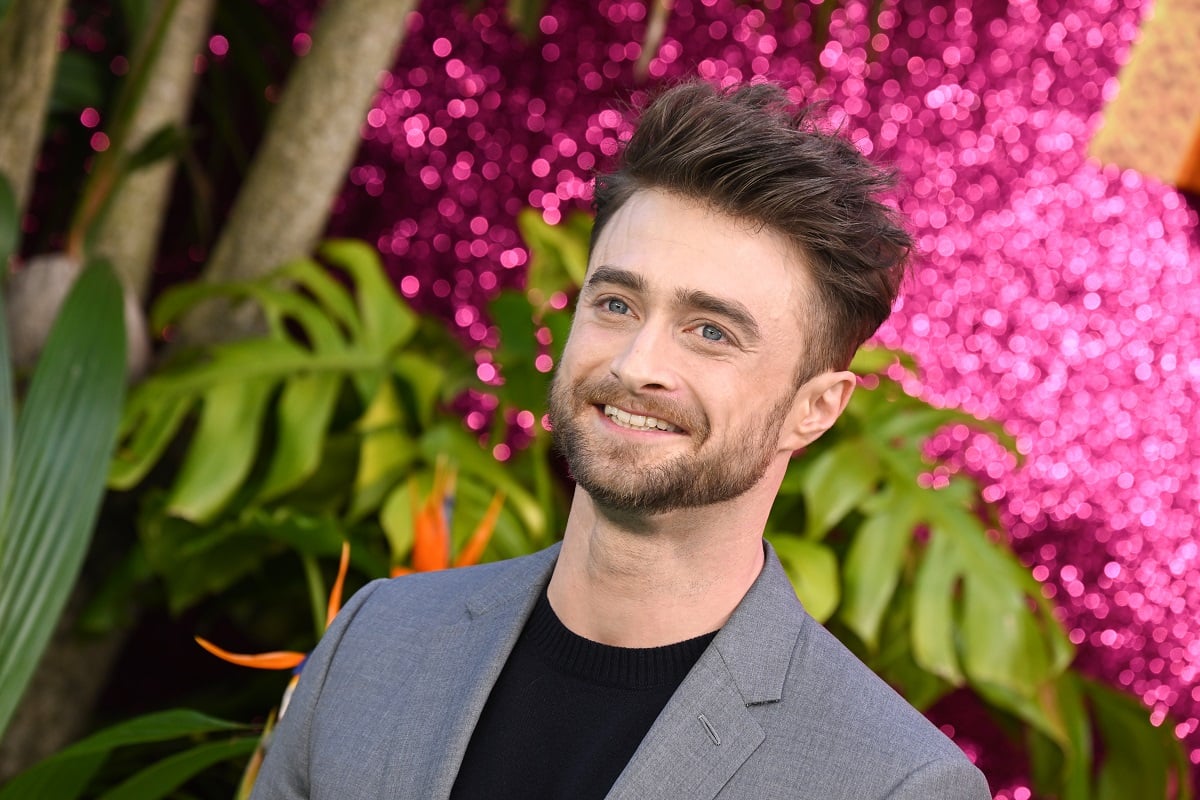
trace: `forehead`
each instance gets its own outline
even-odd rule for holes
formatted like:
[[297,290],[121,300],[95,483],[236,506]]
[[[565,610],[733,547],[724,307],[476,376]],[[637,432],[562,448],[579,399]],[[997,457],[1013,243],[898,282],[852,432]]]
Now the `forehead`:
[[609,220],[596,242],[587,267],[589,276],[599,266],[615,267],[641,274],[651,292],[701,291],[738,301],[747,306],[761,323],[777,322],[789,326],[800,320],[805,299],[812,296],[809,274],[795,247],[777,232],[721,212],[701,202],[658,190],[639,190]]

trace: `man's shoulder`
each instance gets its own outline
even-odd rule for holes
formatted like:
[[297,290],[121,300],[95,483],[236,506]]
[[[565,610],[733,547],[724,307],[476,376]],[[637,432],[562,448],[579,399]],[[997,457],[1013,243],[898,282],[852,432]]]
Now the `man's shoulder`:
[[735,613],[736,634],[716,641],[747,705],[766,736],[755,756],[760,783],[788,786],[800,783],[823,788],[812,796],[839,797],[883,797],[928,766],[940,764],[956,775],[967,774],[975,785],[982,781],[958,746],[876,674],[831,633],[807,613],[795,599],[788,579],[769,552],[764,574],[744,604],[749,614]]
[[[794,780],[819,781],[830,775],[862,782],[863,797],[898,785],[938,763],[977,784],[981,779],[957,745],[816,621],[808,616],[803,624],[779,703],[762,721],[771,743],[766,750],[775,752],[768,760],[795,765]],[[820,753],[820,758],[812,762],[811,753]]]
[[940,752],[958,752],[952,742],[893,688],[868,667],[839,640],[810,617],[798,642],[788,681],[792,696],[783,699],[804,704],[810,724],[842,731],[842,736],[888,741],[898,736],[910,748],[928,751],[931,756]]
[[419,625],[436,626],[453,622],[461,618],[464,611],[486,610],[490,605],[540,589],[539,581],[544,582],[557,555],[557,546],[529,555],[466,567],[415,573],[395,578],[376,581],[369,586],[370,594],[357,616],[377,622],[400,623],[404,628]]

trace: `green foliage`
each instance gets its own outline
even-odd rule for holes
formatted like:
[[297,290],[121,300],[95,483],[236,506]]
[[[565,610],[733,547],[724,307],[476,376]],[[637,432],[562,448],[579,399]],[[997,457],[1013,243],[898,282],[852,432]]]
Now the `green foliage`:
[[[827,622],[865,661],[923,709],[956,687],[969,686],[999,715],[1020,720],[1035,764],[1035,783],[1045,792],[1067,799],[1119,795],[1128,752],[1158,754],[1156,763],[1176,762],[1183,756],[1178,744],[1148,724],[1146,709],[1117,693],[1080,692],[1080,679],[1069,669],[1074,650],[1039,586],[1004,543],[994,509],[985,502],[974,480],[926,457],[924,449],[929,438],[946,426],[962,425],[994,435],[1012,451],[1014,442],[999,426],[950,409],[940,409],[905,394],[898,383],[880,374],[901,355],[867,348],[852,367],[877,386],[857,390],[840,422],[791,464],[767,528],[804,604],[816,618]],[[1098,772],[1094,772],[1092,725],[1101,735],[1105,753]],[[1147,797],[1174,797],[1156,782]]]
[[67,50],[60,54],[55,73],[54,82],[49,100],[49,110],[52,114],[77,112],[82,108],[102,106],[106,91],[104,69],[100,61],[76,50]]
[[87,266],[68,296],[56,320],[30,382],[21,413],[14,419],[16,405],[10,372],[6,325],[0,309],[0,732],[4,729],[45,647],[70,592],[88,546],[103,492],[105,467],[111,453],[124,391],[125,344],[121,288],[110,268],[102,262]]
[[0,271],[7,272],[7,265],[10,258],[16,251],[20,235],[19,216],[14,193],[11,185],[6,175],[0,172]]
[[1103,740],[1110,745],[1097,779],[1094,797],[1098,800],[1116,800],[1133,797],[1170,797],[1173,789],[1181,800],[1192,798],[1189,776],[1190,765],[1168,725],[1164,724],[1154,729],[1151,735],[1129,736],[1128,731],[1144,727],[1145,709],[1136,699],[1089,679],[1080,678],[1081,688],[1093,711],[1093,717]]
[[297,261],[262,280],[228,284],[191,284],[166,292],[153,309],[152,326],[164,330],[195,304],[214,297],[254,301],[267,319],[266,335],[182,353],[136,388],[126,406],[109,485],[126,490],[142,484],[161,461],[168,460],[170,477],[162,493],[146,494],[139,531],[149,568],[164,579],[170,608],[177,613],[255,573],[267,559],[289,551],[311,557],[335,555],[344,539],[357,537],[366,546],[354,548],[354,562],[369,575],[386,574],[391,563],[401,563],[413,541],[409,480],[427,492],[438,460],[446,460],[457,468],[456,510],[450,525],[456,541],[465,540],[495,491],[504,492],[507,504],[497,524],[494,549],[498,555],[517,555],[548,539],[548,520],[542,501],[483,449],[445,405],[476,381],[472,359],[438,327],[414,313],[392,288],[375,252],[358,242],[340,241],[323,245],[318,256],[336,269],[336,275],[312,260]]
[[200,743],[149,766],[101,796],[102,800],[157,800],[168,795],[201,770],[219,762],[244,758],[254,751],[258,739],[247,726],[184,709],[177,709],[149,714],[114,725],[73,744],[27,770],[0,789],[0,800],[74,800],[82,796],[88,785],[114,750],[123,747],[216,735],[224,735],[219,740]]

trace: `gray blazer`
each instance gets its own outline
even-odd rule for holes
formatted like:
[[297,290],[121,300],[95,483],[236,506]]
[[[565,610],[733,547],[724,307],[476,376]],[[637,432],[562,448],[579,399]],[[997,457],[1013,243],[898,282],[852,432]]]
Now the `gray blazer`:
[[[784,800],[932,800],[991,800],[986,781],[955,745],[858,660],[804,611],[770,545],[762,573],[661,713],[607,797],[611,800]],[[464,569],[413,575],[366,585],[343,609],[306,664],[291,704],[275,733],[252,800],[444,799],[449,795],[478,716],[557,558],[557,546],[532,556]]]

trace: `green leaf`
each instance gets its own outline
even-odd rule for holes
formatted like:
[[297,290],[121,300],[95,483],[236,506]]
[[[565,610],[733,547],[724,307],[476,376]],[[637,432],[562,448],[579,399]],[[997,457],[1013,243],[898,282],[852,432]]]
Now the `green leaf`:
[[546,0],[508,0],[506,8],[509,24],[527,40],[532,40],[537,36],[539,31],[538,22],[542,15],[542,11]]
[[947,425],[960,424],[991,434],[1003,445],[1012,452],[1016,452],[1015,439],[996,421],[982,420],[974,416],[955,409],[924,407],[902,414],[897,414],[872,428],[872,438],[879,442],[888,443],[895,439],[907,439],[914,438],[922,442]]
[[549,225],[537,209],[525,208],[517,216],[518,228],[530,251],[530,262],[526,283],[527,289],[534,293],[539,306],[547,302],[554,293],[559,291],[568,292],[582,285],[586,273],[590,233],[592,225],[591,215],[581,212],[574,212],[558,225]]
[[212,528],[198,527],[184,520],[164,515],[150,515],[139,527],[139,535],[150,567],[163,578],[168,607],[172,614],[180,614],[204,598],[225,590],[258,568],[276,549],[266,540],[248,540],[238,536],[241,527],[235,522]]
[[225,741],[202,744],[183,752],[172,755],[142,770],[113,789],[100,796],[102,800],[156,800],[166,796],[202,770],[220,762],[246,757],[253,753],[259,742],[256,738],[243,737]]
[[792,534],[781,533],[768,536],[796,590],[797,595],[810,615],[820,622],[827,620],[837,608],[839,600],[839,579],[837,558],[831,549],[821,543]]
[[1091,800],[1095,795],[1092,779],[1092,725],[1085,709],[1078,677],[1068,672],[1042,687],[1036,699],[1020,697],[1003,688],[981,685],[977,687],[981,698],[990,705],[1012,714],[1030,726],[1024,732],[1030,755],[1030,775],[1037,796],[1050,796],[1070,800]]
[[172,488],[168,506],[170,513],[197,522],[203,522],[215,516],[229,501],[248,475],[258,447],[264,414],[275,382],[261,379],[218,384],[205,393],[199,424],[183,464]]
[[285,506],[274,509],[252,509],[244,513],[233,525],[234,531],[241,536],[259,536],[285,544],[288,548],[314,556],[338,556],[346,536],[345,528],[332,516],[306,514]]
[[411,486],[416,478],[411,476],[408,480],[396,486],[388,495],[383,503],[380,513],[380,522],[388,542],[393,563],[399,563],[403,561],[412,548],[415,537],[414,510],[412,506]]
[[184,133],[176,124],[168,123],[158,129],[145,139],[135,152],[127,156],[124,165],[126,174],[152,165],[166,158],[177,155],[183,150],[186,144],[186,138]]
[[348,331],[353,339],[360,339],[362,335],[362,327],[353,298],[349,292],[323,268],[311,259],[298,259],[283,266],[276,273],[279,277],[292,281],[302,287],[314,297],[323,309]]
[[49,103],[50,114],[77,112],[88,107],[98,108],[105,105],[106,95],[104,83],[104,68],[99,58],[84,53],[78,50],[70,49],[60,53]]
[[227,283],[193,282],[175,285],[165,290],[154,303],[150,313],[149,322],[150,327],[155,330],[162,330],[179,318],[186,312],[205,300],[217,297],[232,298],[244,297],[246,289],[244,283]]
[[379,507],[390,488],[408,469],[418,455],[417,445],[405,432],[403,410],[398,400],[393,382],[389,379],[380,383],[377,394],[357,425],[362,435],[359,462],[354,481],[354,497],[349,515],[351,519],[357,519]]
[[1033,597],[1040,589],[1010,552],[991,541],[978,515],[964,507],[963,502],[973,496],[974,488],[961,481],[956,481],[942,491],[925,493],[924,500],[932,537],[950,543],[963,572],[959,644],[963,667],[972,682],[1001,685],[1024,697],[1034,697],[1039,688],[1058,674],[1053,658],[1053,635],[1060,625],[1052,618],[1040,619],[1035,615]]
[[11,185],[6,175],[0,171],[0,274],[7,274],[8,262],[17,249],[20,235],[20,217],[17,206],[16,198]]
[[152,576],[144,550],[134,546],[113,568],[108,569],[77,618],[78,629],[85,634],[98,637],[112,634],[116,631],[132,629],[141,610],[135,599],[140,596],[141,585]]
[[277,423],[276,442],[267,471],[258,495],[260,501],[276,497],[294,488],[315,472],[320,460],[322,447],[338,396],[341,380],[337,375],[312,374],[298,376],[286,382],[277,405]]
[[955,592],[962,570],[952,544],[946,535],[931,536],[915,577],[911,633],[913,656],[920,666],[956,686],[962,685],[964,678],[957,656],[956,637],[957,620]]
[[917,522],[916,510],[910,493],[897,490],[893,487],[880,497],[878,508],[856,531],[848,551],[844,567],[844,595],[838,616],[873,650],[878,646],[881,622],[900,580],[906,555],[914,540],[913,535]]
[[489,303],[489,311],[502,333],[502,346],[506,356],[499,359],[502,364],[508,366],[514,359],[532,363],[537,354],[536,330],[533,320],[533,309],[524,293],[516,290],[504,290]]
[[178,431],[195,403],[193,397],[159,398],[153,395],[153,384],[142,383],[127,405],[118,436],[118,447],[109,471],[108,484],[113,489],[129,489],[139,483],[158,460]]
[[89,783],[107,759],[107,752],[82,754],[68,759],[50,762],[44,761],[27,770],[0,788],[0,800],[74,800],[82,796]]
[[[22,411],[14,426],[7,410],[0,425],[0,461],[7,463],[11,428],[11,471],[0,465],[0,542],[0,732],[5,727],[55,625],[77,575],[87,548],[103,494],[105,474],[119,421],[125,380],[125,339],[122,290],[111,269],[103,261],[86,266],[70,292],[54,324],[33,375]],[[0,389],[9,396],[6,340]]]
[[352,275],[356,286],[358,303],[364,331],[364,341],[376,351],[390,355],[407,343],[417,329],[417,316],[399,297],[383,269],[378,254],[364,243],[351,240],[336,240],[325,243],[319,250],[319,255]]
[[1156,728],[1149,723],[1149,710],[1135,699],[1090,680],[1084,680],[1083,684],[1103,745],[1104,757],[1101,763],[1097,783],[1096,800],[1122,800],[1135,797],[1156,800],[1172,797],[1166,789],[1171,782],[1190,795],[1187,762],[1181,750],[1181,743],[1172,736],[1169,724]]
[[412,396],[415,416],[420,427],[427,428],[433,424],[447,373],[442,366],[421,355],[409,352],[402,352],[392,359],[393,373],[403,381],[403,385]]
[[973,682],[1001,684],[1024,696],[1033,696],[1039,686],[1053,675],[1037,621],[1031,614],[1020,584],[1013,580],[999,558],[975,559],[968,563],[964,582],[961,627],[962,666]]
[[152,12],[150,6],[152,0],[120,0],[119,6],[124,19],[129,41],[138,42],[144,34]]
[[889,367],[898,362],[912,372],[916,372],[916,364],[910,355],[901,351],[880,347],[864,346],[856,352],[849,369],[859,375],[875,374],[885,372]]
[[[57,800],[72,800],[80,794],[90,776],[103,762],[110,752],[118,747],[164,741],[209,733],[248,730],[247,726],[219,719],[186,709],[177,709],[148,714],[110,727],[60,751],[17,776],[0,790],[0,800],[28,800],[33,797]],[[78,775],[82,772],[88,772],[81,782]]]
[[339,553],[345,531],[332,516],[304,514],[287,507],[272,510],[252,509],[216,526],[202,527],[155,510],[151,502],[138,527],[144,553],[154,571],[163,577],[171,613],[179,614],[204,598],[221,592],[258,570],[265,560],[288,549],[305,555],[328,556]]
[[527,296],[521,292],[509,290],[501,293],[489,305],[489,312],[502,332],[500,347],[495,357],[501,366],[505,384],[494,390],[507,403],[520,409],[540,410],[545,407],[551,376],[536,369],[536,361],[539,351],[533,317],[534,311]]
[[880,476],[880,467],[871,450],[863,446],[860,441],[850,439],[839,443],[809,462],[802,460],[794,461],[790,468],[802,470],[802,486],[806,507],[806,536],[820,539],[848,513],[874,492]]
[[917,664],[913,653],[911,636],[913,595],[911,583],[905,582],[898,586],[895,596],[884,617],[880,638],[880,646],[876,653],[862,653],[867,664],[890,684],[896,687],[911,704],[919,710],[926,710],[952,690],[952,685]]

